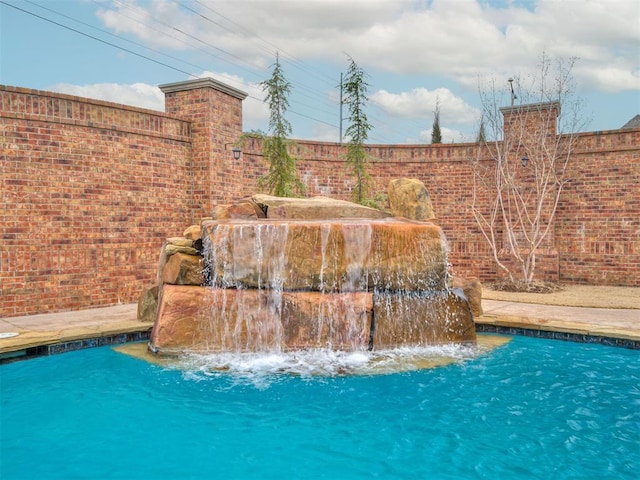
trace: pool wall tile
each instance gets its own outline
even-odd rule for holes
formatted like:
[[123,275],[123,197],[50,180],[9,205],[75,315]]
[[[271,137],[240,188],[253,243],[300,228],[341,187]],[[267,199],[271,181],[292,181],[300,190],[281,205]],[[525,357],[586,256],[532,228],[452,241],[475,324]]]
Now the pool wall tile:
[[547,331],[543,330],[501,326],[489,324],[476,324],[476,331],[479,333],[494,333],[550,339],[583,343],[591,343],[624,348],[640,350],[640,341],[630,339],[616,338],[611,337],[567,332]]
[[138,332],[120,334],[60,343],[49,345],[45,345],[32,348],[27,350],[27,355],[32,356],[52,355],[90,348],[128,343],[130,342],[145,341],[149,339],[150,331]]

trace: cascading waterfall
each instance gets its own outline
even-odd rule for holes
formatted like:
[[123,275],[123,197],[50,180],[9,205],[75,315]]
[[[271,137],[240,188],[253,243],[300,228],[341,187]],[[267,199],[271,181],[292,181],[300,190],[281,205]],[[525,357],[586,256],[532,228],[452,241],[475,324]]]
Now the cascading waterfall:
[[[249,349],[281,351],[282,325],[287,323],[283,315],[287,260],[288,224],[270,224],[238,225],[236,229],[229,224],[216,224],[204,242],[204,258],[209,280],[208,285],[213,295],[220,298],[213,303],[221,310],[221,329],[224,333],[221,339],[223,347],[241,351]],[[371,244],[371,226],[365,222],[346,225],[323,223],[320,227],[319,245],[312,245],[312,250],[319,250],[321,258],[317,289],[320,299],[308,312],[308,321],[315,344],[331,349],[336,345],[350,345],[354,349],[360,348],[354,340],[366,327],[362,312],[367,309],[367,297],[362,295],[335,296],[337,292],[366,292],[368,287],[368,273],[365,263]],[[344,240],[342,254],[327,253],[330,232],[338,226]],[[328,270],[336,271],[339,257],[344,257],[346,265],[345,274],[337,283],[335,274],[331,274],[332,282],[325,283],[324,273]],[[230,332],[229,319],[232,315],[227,314],[228,294],[230,288],[236,291],[234,296],[238,301],[232,306],[236,313],[233,331]],[[248,291],[252,290],[264,300],[253,306],[248,299]],[[241,332],[252,331],[256,335],[253,340],[243,342]],[[303,285],[302,292],[314,290],[313,280]],[[323,340],[323,332],[335,332]]]
[[[474,344],[476,340],[474,324],[467,300],[462,294],[449,288],[446,241],[438,225],[397,218],[310,218],[270,218],[232,218],[202,221],[202,235],[205,286],[164,285],[156,321],[150,343],[150,350],[160,354],[239,352],[287,352],[319,349],[348,352],[449,344]],[[275,216],[283,213],[274,209]]]

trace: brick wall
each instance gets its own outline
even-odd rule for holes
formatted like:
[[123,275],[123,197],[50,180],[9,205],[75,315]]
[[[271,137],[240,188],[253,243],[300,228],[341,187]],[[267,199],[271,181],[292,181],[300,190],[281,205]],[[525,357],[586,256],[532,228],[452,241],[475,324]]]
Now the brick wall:
[[[180,235],[186,226],[210,214],[213,205],[253,194],[257,179],[267,171],[257,140],[247,139],[241,160],[235,161],[230,148],[240,139],[242,127],[241,102],[244,94],[212,80],[199,80],[164,86],[167,114],[110,103],[39,91],[0,86],[0,317],[77,309],[136,301],[142,288],[153,281],[159,249],[165,237]],[[570,172],[571,181],[563,190],[553,240],[557,253],[556,264],[542,262],[539,270],[564,282],[640,286],[640,130],[583,133],[578,137]],[[496,269],[470,211],[473,188],[471,162],[479,154],[476,144],[444,144],[440,145],[368,145],[375,192],[386,192],[388,181],[401,177],[419,178],[428,187],[437,215],[450,244],[453,273],[460,276],[476,276],[486,281],[496,278]],[[353,181],[344,167],[344,146],[330,143],[299,141],[293,151],[309,194],[349,199]]]
[[585,133],[580,135],[575,150],[575,157],[570,166],[570,177],[572,181],[565,187],[557,218],[555,236],[560,258],[560,279],[564,282],[615,285],[640,286],[640,129]]
[[91,100],[18,88],[0,87],[0,192],[0,317],[86,308],[135,301],[142,286],[152,282],[160,247],[165,237],[181,234],[193,215],[189,208],[190,124],[160,113]]

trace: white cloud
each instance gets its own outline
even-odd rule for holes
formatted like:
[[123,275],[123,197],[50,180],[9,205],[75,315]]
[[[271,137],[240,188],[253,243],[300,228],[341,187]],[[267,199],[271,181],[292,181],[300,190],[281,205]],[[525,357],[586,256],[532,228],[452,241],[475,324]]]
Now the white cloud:
[[136,83],[131,85],[111,83],[102,83],[86,85],[75,85],[62,83],[54,85],[46,89],[56,92],[68,94],[87,98],[91,98],[154,110],[164,111],[164,95],[157,86],[150,85],[142,83]]
[[318,123],[313,126],[312,132],[312,139],[316,141],[331,142],[339,142],[339,129],[323,124]]
[[615,92],[640,90],[640,69],[632,72],[627,65],[614,65],[597,69],[593,69],[580,65],[575,68],[575,75],[581,79],[583,85],[589,88],[606,92]]
[[414,118],[432,118],[438,103],[441,121],[446,121],[458,124],[471,124],[476,122],[480,115],[479,110],[465,103],[460,97],[456,97],[449,89],[440,88],[430,91],[424,88],[415,88],[410,91],[397,93],[391,93],[384,90],[379,90],[370,96],[370,100],[387,114],[395,117]]
[[[151,0],[143,5],[141,0],[122,0],[100,10],[99,16],[105,25],[119,33],[129,33],[152,45],[180,50],[189,50],[250,69],[263,69],[270,64],[277,49],[287,58],[302,59],[306,62],[323,61],[343,63],[345,51],[366,69],[380,69],[399,74],[443,75],[469,87],[475,87],[478,76],[491,74],[512,75],[534,68],[543,49],[551,56],[579,56],[592,74],[577,78],[596,86],[601,85],[594,78],[608,78],[610,65],[615,62],[622,72],[638,71],[638,55],[640,4],[635,0],[606,0],[511,2],[499,7],[482,0],[310,0],[302,2],[287,0],[205,0],[185,4],[199,15],[169,0]],[[606,83],[608,89],[627,89],[629,81]]]
[[131,34],[152,46],[182,50],[189,48],[189,42],[197,43],[182,33],[192,31],[195,24],[189,13],[179,8],[176,3],[164,0],[151,0],[147,6],[140,5],[137,0],[123,0],[111,2],[111,9],[101,8],[97,11],[96,15],[103,23],[107,27],[119,34]]

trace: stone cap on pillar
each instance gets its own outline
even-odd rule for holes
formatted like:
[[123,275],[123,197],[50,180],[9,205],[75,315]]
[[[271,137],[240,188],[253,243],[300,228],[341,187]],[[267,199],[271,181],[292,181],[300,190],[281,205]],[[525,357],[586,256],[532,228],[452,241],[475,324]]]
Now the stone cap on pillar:
[[504,123],[503,133],[505,136],[512,130],[519,134],[528,131],[536,131],[541,128],[545,130],[548,135],[557,135],[557,117],[560,115],[561,105],[559,101],[546,102],[509,106],[499,108],[503,115]]
[[240,90],[209,77],[160,85],[158,86],[164,94],[203,88],[211,88],[236,98],[240,100],[244,100],[248,94]]
[[537,112],[545,110],[549,110],[550,111],[555,110],[556,117],[560,114],[561,106],[560,101],[551,101],[547,102],[543,102],[537,103],[516,105],[510,106],[501,107],[500,110],[504,116],[512,114],[521,114],[531,112]]

